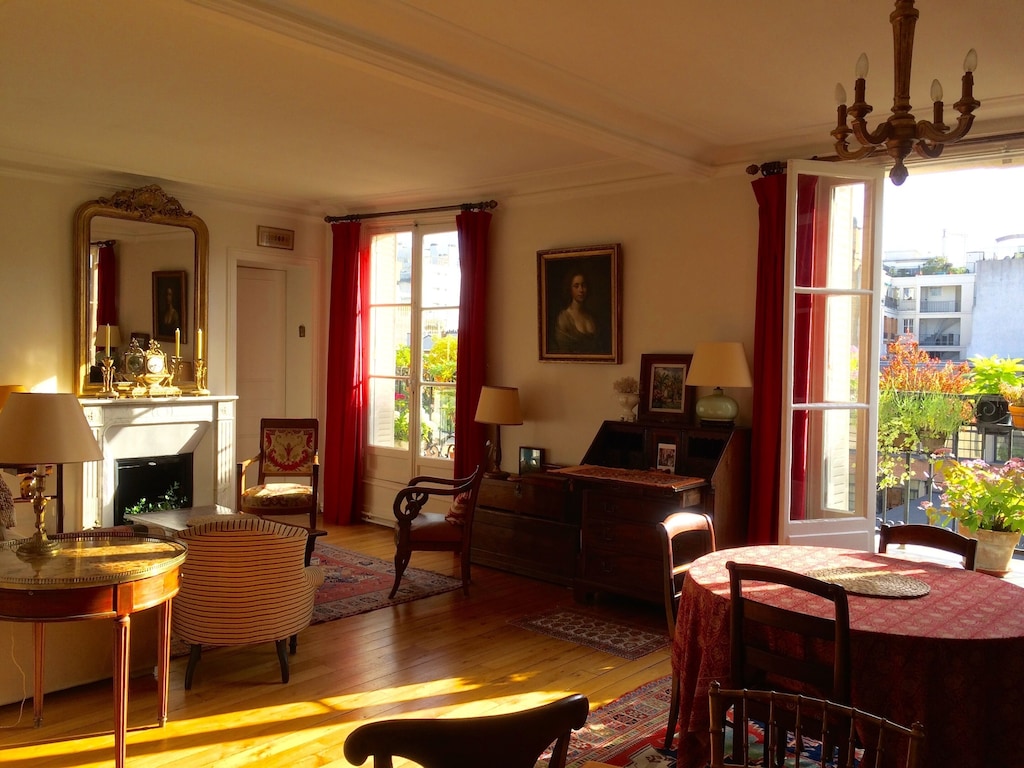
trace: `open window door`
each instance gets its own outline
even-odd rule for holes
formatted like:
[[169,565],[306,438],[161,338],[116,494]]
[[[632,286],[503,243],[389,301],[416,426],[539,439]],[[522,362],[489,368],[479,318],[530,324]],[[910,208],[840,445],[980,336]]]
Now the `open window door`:
[[[787,201],[785,351],[779,542],[835,546],[873,550],[876,498],[877,377],[880,356],[881,276],[881,225],[883,168],[798,160],[787,163]],[[817,185],[802,193],[815,195],[812,216],[799,217],[799,176],[816,177]]]

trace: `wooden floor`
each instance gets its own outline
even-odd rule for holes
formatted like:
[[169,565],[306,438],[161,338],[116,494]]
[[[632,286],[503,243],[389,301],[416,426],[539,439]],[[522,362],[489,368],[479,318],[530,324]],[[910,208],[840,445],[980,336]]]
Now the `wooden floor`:
[[[474,565],[470,597],[457,591],[310,627],[300,634],[298,653],[291,658],[291,681],[282,686],[273,645],[216,649],[203,654],[191,692],[182,689],[186,658],[172,659],[168,724],[162,728],[155,727],[155,682],[148,675],[132,681],[127,751],[130,768],[265,766],[348,766],[341,749],[348,733],[361,722],[398,716],[474,716],[531,707],[577,691],[588,696],[593,709],[671,671],[668,647],[633,662],[508,625],[509,620],[560,605],[573,604],[569,589]],[[108,766],[112,764],[112,693],[108,682],[46,695],[43,727],[33,729],[30,699],[19,719],[19,705],[0,707],[0,762],[7,768],[51,766]],[[324,542],[389,559],[394,555],[391,530],[366,524],[352,527],[329,527]],[[612,609],[656,629],[665,623],[660,607],[604,601]],[[414,553],[411,565],[457,576],[454,558],[446,553]]]

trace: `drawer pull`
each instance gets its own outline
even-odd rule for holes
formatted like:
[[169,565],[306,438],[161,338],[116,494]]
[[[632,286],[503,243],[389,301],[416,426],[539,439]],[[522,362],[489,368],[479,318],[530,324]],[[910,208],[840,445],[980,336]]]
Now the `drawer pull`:
[[514,494],[517,499],[521,499],[523,497],[522,486],[522,482],[516,482],[514,485]]

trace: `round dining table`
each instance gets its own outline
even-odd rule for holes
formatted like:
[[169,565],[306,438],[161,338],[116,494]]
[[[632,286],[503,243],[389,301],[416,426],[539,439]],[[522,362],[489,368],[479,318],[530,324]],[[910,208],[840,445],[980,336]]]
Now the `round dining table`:
[[[949,565],[926,561],[892,549],[886,555],[853,550],[812,546],[768,545],[719,550],[694,561],[684,582],[672,651],[673,670],[680,680],[680,732],[677,766],[706,766],[709,755],[708,689],[713,680],[730,687],[728,561],[766,565],[805,574],[827,571],[842,575],[861,568],[866,576],[918,586],[906,592],[916,596],[886,597],[850,593],[852,705],[905,725],[920,721],[925,727],[924,766],[954,766],[961,768],[1024,765],[1021,735],[1024,731],[1024,588],[995,577]],[[802,601],[789,588],[759,591],[754,598],[804,612],[828,615],[830,604]]]

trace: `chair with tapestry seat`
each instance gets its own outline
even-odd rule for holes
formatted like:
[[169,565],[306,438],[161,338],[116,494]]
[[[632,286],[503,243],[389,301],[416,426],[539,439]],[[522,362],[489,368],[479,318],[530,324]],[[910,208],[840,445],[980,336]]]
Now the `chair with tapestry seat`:
[[[414,477],[396,496],[393,505],[395,519],[395,580],[388,599],[395,597],[413,551],[452,551],[460,556],[463,591],[467,596],[470,579],[470,551],[473,519],[483,472],[479,465],[470,476],[458,479],[423,476]],[[433,498],[448,502],[447,513],[426,511],[425,507]]]
[[544,751],[553,744],[547,768],[564,768],[572,731],[583,727],[589,714],[589,701],[583,694],[574,694],[550,703],[522,711],[481,717],[424,719],[394,719],[368,723],[358,727],[346,738],[343,749],[346,760],[357,767],[372,756],[374,768],[391,768],[393,755],[404,758],[426,768],[473,768],[484,765],[494,768],[533,768]]
[[276,646],[283,684],[289,680],[286,644],[291,637],[291,652],[295,654],[295,638],[312,620],[315,595],[325,576],[322,567],[304,565],[307,534],[304,528],[253,516],[240,515],[211,517],[199,520],[177,535],[188,547],[188,555],[181,569],[181,589],[172,601],[172,629],[175,636],[190,645],[190,655],[185,674],[185,690],[191,689],[193,677],[203,646],[229,646],[273,642]]
[[[732,687],[812,695],[846,705],[850,703],[851,682],[850,625],[847,594],[843,587],[802,574],[767,566],[727,561],[730,583],[730,674]],[[797,592],[788,603],[793,609],[760,601],[757,594],[775,595],[785,588]],[[750,702],[751,713],[737,712],[737,723],[746,716],[765,723],[770,712],[758,702]],[[820,597],[832,604],[828,616],[806,614],[796,607],[821,603]],[[804,729],[811,738],[820,738],[820,723],[807,722]],[[785,739],[783,733],[775,740],[778,748],[784,748]],[[793,723],[783,722],[782,726],[792,730]],[[815,653],[804,653],[807,647],[815,647]]]
[[[711,517],[702,513],[681,511],[669,515],[657,525],[661,543],[663,567],[664,605],[670,640],[674,639],[676,620],[683,582],[691,563],[698,558],[716,550],[715,534]],[[679,711],[679,674],[673,669],[672,689],[664,749],[670,749],[675,734]]]
[[[299,518],[292,524],[304,526],[310,533],[308,556],[312,554],[312,546],[318,536],[326,533],[317,527],[319,500],[318,419],[265,418],[260,421],[260,452],[256,455],[237,464],[238,499],[237,508],[239,512],[253,514],[284,522],[291,522],[280,518]],[[257,464],[256,484],[246,488],[245,472],[253,464]]]
[[913,545],[927,547],[945,551],[961,556],[963,567],[968,570],[975,570],[977,540],[962,535],[950,529],[932,525],[914,524],[896,525],[885,523],[880,527],[878,553],[886,553],[889,545]]
[[[779,768],[814,765],[820,768],[853,768],[857,766],[901,766],[905,768],[917,768],[921,765],[925,735],[923,724],[916,722],[909,728],[865,711],[824,699],[782,692],[744,689],[722,689],[718,682],[712,682],[709,692],[711,751],[710,768],[751,768],[764,765],[762,757],[752,753],[749,742],[744,738],[740,751],[727,760],[725,744],[727,716],[730,707],[736,712],[750,712],[756,708],[770,713],[766,722],[751,722],[750,718],[740,719],[734,714],[732,724],[733,733],[764,729],[763,755],[783,752],[786,756],[783,763],[772,763]],[[822,722],[833,747],[831,753],[820,747],[820,739],[806,737],[802,725],[809,721]],[[786,734],[787,743],[780,745],[775,742],[780,734]],[[783,722],[795,724],[793,732],[786,732]]]

